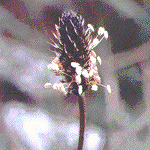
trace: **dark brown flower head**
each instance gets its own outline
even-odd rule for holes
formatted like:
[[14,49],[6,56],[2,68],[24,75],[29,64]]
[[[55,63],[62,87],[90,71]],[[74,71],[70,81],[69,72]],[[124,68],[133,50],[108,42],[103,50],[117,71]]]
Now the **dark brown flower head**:
[[[96,65],[97,59],[100,64],[101,60],[99,56],[97,57],[95,52],[94,52],[93,48],[97,46],[103,38],[107,38],[108,37],[108,33],[101,26],[98,30],[98,33],[96,37],[97,38],[92,39],[91,34],[94,30],[94,29],[91,24],[88,24],[88,26],[86,30],[84,27],[84,21],[81,16],[79,18],[74,12],[70,11],[67,11],[62,14],[61,18],[59,18],[59,25],[56,25],[56,35],[54,32],[53,34],[56,39],[57,39],[58,43],[53,42],[53,46],[55,47],[56,51],[56,56],[52,63],[48,65],[48,69],[53,70],[56,76],[62,76],[62,81],[61,79],[60,83],[56,83],[52,86],[53,88],[63,92],[63,93],[68,94],[72,92],[76,95],[80,95],[90,86],[92,90],[97,90],[98,88],[97,84],[98,85],[100,85],[100,78],[98,74],[98,70]],[[48,83],[44,85],[47,87],[52,84]]]

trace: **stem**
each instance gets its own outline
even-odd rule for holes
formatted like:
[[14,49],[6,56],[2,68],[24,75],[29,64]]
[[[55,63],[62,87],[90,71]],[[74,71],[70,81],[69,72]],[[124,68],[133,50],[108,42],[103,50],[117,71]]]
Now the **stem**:
[[78,96],[79,109],[80,113],[80,124],[79,139],[78,146],[78,150],[82,150],[83,148],[84,135],[85,127],[85,117],[86,119],[85,114],[85,106],[86,108],[85,100],[84,96]]

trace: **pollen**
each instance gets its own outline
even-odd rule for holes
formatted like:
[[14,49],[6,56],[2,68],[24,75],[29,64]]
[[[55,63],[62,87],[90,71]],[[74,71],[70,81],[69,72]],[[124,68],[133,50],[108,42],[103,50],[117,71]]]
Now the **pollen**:
[[111,89],[110,85],[107,85],[106,87],[109,93],[111,94]]
[[89,76],[92,77],[95,72],[95,70],[93,68],[91,71],[90,69]]
[[100,56],[97,56],[97,59],[100,65],[101,65],[101,61],[102,63]]
[[75,68],[79,66],[80,64],[76,62],[71,62],[71,66]]
[[90,56],[90,60],[92,64],[95,64],[96,62],[96,58],[92,56]]
[[92,43],[94,47],[99,43],[99,39],[97,38],[96,37],[93,41],[93,43]]
[[77,75],[76,78],[75,76],[77,84],[80,84],[81,82],[81,75]]
[[51,83],[47,83],[43,86],[46,88],[48,88],[52,86],[52,84]]
[[81,75],[82,71],[82,67],[81,66],[77,66],[79,67],[76,67],[76,70],[75,68],[77,75]]
[[82,74],[85,78],[89,78],[89,74],[87,70],[85,69],[82,70]]
[[103,27],[99,27],[98,31],[98,35],[100,35],[104,34],[105,29]]
[[88,24],[88,28],[93,32],[94,32],[94,29],[92,25],[90,24]]
[[59,68],[58,64],[52,63],[48,65],[48,69],[51,70],[53,70],[58,71],[59,69]]
[[63,92],[66,96],[67,93],[65,89],[63,84],[61,83],[56,83],[52,86],[53,88],[54,89],[58,91],[59,92]]
[[96,91],[98,90],[98,86],[96,85],[92,85],[92,86],[91,90]]
[[79,85],[78,87],[78,91],[79,95],[81,95],[83,91],[82,89],[82,85]]
[[95,54],[94,50],[91,50],[90,53],[91,56],[96,57],[96,52]]
[[106,31],[104,31],[104,36],[106,40],[108,37],[108,32]]
[[101,80],[99,76],[96,76],[96,78],[99,82]]

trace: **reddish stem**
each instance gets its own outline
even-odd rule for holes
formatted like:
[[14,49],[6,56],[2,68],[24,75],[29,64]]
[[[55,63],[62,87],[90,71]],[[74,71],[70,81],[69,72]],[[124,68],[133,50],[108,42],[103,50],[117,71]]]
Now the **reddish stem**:
[[85,117],[86,119],[85,114],[85,108],[86,106],[84,96],[82,97],[83,96],[78,96],[79,109],[80,113],[80,124],[79,139],[78,146],[78,150],[82,150],[83,148],[84,135],[85,127]]

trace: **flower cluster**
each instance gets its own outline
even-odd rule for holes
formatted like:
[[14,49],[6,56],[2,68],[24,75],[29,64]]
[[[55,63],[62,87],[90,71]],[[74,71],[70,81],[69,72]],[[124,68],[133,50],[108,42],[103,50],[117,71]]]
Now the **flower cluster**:
[[[59,18],[59,25],[55,25],[56,29],[56,33],[52,33],[58,42],[57,43],[55,42],[51,43],[55,48],[56,57],[54,59],[48,66],[48,69],[53,71],[56,76],[62,76],[62,81],[61,79],[60,83],[56,83],[53,85],[50,83],[46,83],[45,86],[46,87],[52,86],[55,89],[64,93],[64,94],[68,94],[72,92],[76,95],[81,95],[89,86],[92,90],[96,91],[101,83],[101,79],[98,74],[98,69],[96,65],[98,61],[101,65],[101,57],[97,56],[93,49],[94,48],[100,43],[103,38],[108,38],[108,32],[102,27],[98,28],[97,36],[93,39],[90,32],[94,32],[94,27],[90,24],[89,23],[87,29],[84,29],[84,18],[83,20],[81,16],[79,18],[74,12],[70,11],[67,11],[62,14],[61,18]],[[110,86],[107,86],[108,91],[109,90]]]

